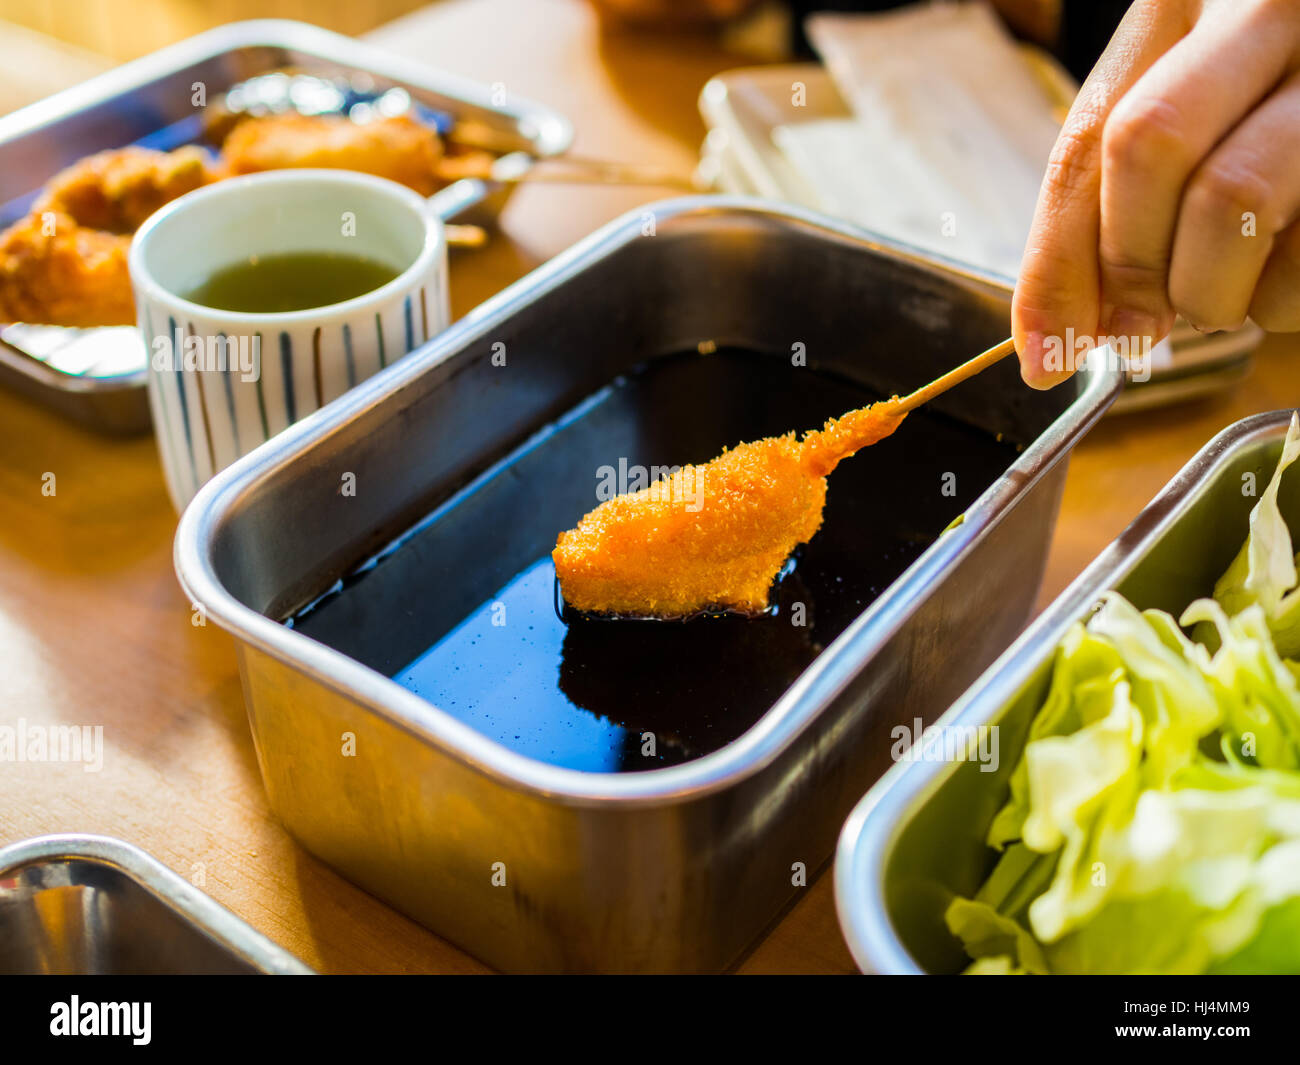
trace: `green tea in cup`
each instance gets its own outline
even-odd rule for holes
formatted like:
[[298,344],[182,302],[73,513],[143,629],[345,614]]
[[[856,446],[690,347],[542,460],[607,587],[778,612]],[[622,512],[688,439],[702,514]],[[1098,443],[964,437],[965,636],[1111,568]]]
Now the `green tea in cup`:
[[401,271],[379,260],[355,254],[327,251],[303,251],[256,255],[217,269],[194,288],[180,294],[188,301],[218,310],[252,313],[283,313],[333,305],[367,294],[392,281]]

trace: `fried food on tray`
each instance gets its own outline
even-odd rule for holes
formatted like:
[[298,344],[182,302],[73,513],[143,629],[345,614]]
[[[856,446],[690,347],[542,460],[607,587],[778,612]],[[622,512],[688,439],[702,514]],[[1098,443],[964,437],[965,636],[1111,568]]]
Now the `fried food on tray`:
[[83,228],[130,235],[152,214],[171,200],[217,179],[219,173],[210,163],[207,155],[198,147],[188,146],[168,152],[132,147],[97,153],[82,160],[56,175],[47,185],[33,207],[33,213],[40,214],[50,211],[67,215]]
[[295,113],[246,118],[227,135],[222,148],[223,157],[233,175],[276,169],[317,167],[358,171],[388,178],[412,188],[423,195],[430,195],[444,183],[438,172],[443,147],[435,130],[403,114],[360,124],[338,114],[305,116]]
[[130,324],[136,320],[127,264],[130,237],[79,226],[70,215],[53,213],[45,215],[30,215],[0,234],[0,320],[82,327]]
[[133,324],[134,302],[126,263],[131,235],[145,219],[165,203],[219,177],[200,148],[186,147],[168,153],[130,146],[89,156],[56,175],[37,198],[30,214],[0,234],[0,320],[80,327]]
[[55,176],[36,199],[30,215],[0,234],[0,320],[82,327],[133,323],[133,298],[126,265],[130,236],[149,216],[172,199],[226,176],[274,169],[315,167],[355,170],[395,180],[426,196],[460,175],[456,167],[484,169],[491,161],[474,154],[445,160],[438,132],[405,115],[359,123],[339,114],[308,116],[291,113],[242,119],[225,138],[222,159],[214,164],[203,150],[192,145],[169,152],[133,147],[101,152],[83,159]]
[[771,585],[795,548],[810,539],[820,528],[827,490],[826,477],[841,460],[891,434],[905,417],[894,398],[847,414],[798,440],[794,433],[743,444],[702,465],[683,467],[670,477],[641,490],[608,499],[582,518],[576,528],[560,534],[552,557],[566,606],[581,612],[638,617],[682,618],[705,612],[762,613],[767,607]]

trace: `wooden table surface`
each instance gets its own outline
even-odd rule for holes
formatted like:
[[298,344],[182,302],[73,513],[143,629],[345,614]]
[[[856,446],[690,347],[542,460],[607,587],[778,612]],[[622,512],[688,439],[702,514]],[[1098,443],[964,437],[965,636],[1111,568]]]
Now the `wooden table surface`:
[[[0,764],[0,843],[52,832],[95,832],[121,837],[144,848],[313,967],[326,972],[480,972],[486,967],[343,880],[298,847],[270,814],[259,778],[230,639],[214,627],[196,628],[173,574],[171,556],[176,517],[167,501],[152,438],[116,442],[84,431],[8,393],[0,392],[0,724],[103,725],[105,749],[102,771],[86,772],[80,764]],[[576,152],[691,170],[704,132],[694,102],[707,77],[738,62],[704,38],[603,34],[588,9],[576,0],[463,0],[433,5],[369,36],[394,51],[548,103],[571,117],[578,130]],[[1300,402],[1300,342],[1273,336],[1264,343],[1250,379],[1212,399],[1156,413],[1109,417],[1076,450],[1040,602],[1046,603],[1069,582],[1213,433],[1243,416]],[[651,190],[546,186],[520,189],[488,248],[453,256],[453,304],[459,315],[607,220],[661,193]],[[740,967],[742,972],[850,972],[853,967],[837,927],[829,876],[823,875]],[[43,494],[46,473],[55,474],[55,495]]]

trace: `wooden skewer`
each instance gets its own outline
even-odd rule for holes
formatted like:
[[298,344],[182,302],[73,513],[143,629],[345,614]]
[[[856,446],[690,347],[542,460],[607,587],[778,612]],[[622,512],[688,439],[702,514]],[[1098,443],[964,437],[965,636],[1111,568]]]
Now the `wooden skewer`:
[[989,367],[1014,351],[1014,340],[1007,339],[973,358],[901,399],[893,409],[898,413],[906,413]]
[[482,227],[477,225],[445,223],[443,229],[448,246],[472,248],[478,248],[484,246],[488,240],[488,232]]
[[700,191],[698,186],[688,177],[650,170],[561,170],[556,168],[532,170],[516,175],[502,177],[486,176],[483,180],[505,184],[620,185],[627,186],[672,188],[692,192]]
[[823,428],[805,433],[801,441],[804,469],[816,476],[826,476],[844,459],[890,435],[898,426],[904,415],[950,388],[971,377],[1014,351],[1013,340],[1009,339],[984,352],[904,397],[896,397],[855,410],[828,422]]

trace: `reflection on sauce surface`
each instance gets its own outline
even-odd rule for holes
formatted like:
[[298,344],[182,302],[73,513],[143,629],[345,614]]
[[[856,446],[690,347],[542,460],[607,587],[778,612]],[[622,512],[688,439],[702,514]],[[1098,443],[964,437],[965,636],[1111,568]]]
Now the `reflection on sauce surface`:
[[452,716],[519,753],[553,764],[590,771],[636,771],[678,764],[717,750],[749,729],[817,656],[1015,459],[1015,447],[924,409],[913,414],[895,436],[845,462],[832,474],[823,528],[797,555],[795,566],[774,591],[775,611],[756,620],[724,615],[672,622],[575,618],[566,623],[556,614],[554,576],[549,554],[556,535],[595,505],[601,468],[703,461],[736,441],[818,426],[826,419],[880,397],[851,382],[767,356],[725,351],[707,357],[693,354],[659,359],[600,392],[431,514],[390,549],[291,620],[295,628],[383,672]]

